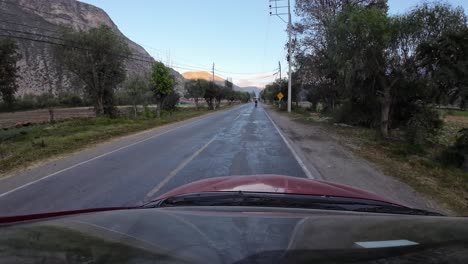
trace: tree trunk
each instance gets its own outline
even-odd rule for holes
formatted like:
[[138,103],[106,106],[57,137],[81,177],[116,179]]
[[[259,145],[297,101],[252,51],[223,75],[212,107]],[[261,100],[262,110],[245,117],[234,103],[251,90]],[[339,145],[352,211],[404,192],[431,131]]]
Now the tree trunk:
[[99,96],[96,101],[95,108],[96,117],[97,116],[99,116],[103,115],[104,111],[103,100],[102,96]]
[[161,117],[161,113],[162,103],[160,100],[157,104],[157,111],[156,109],[157,118],[160,118]]
[[49,114],[49,119],[50,123],[55,123],[54,113],[54,109],[51,107],[48,108]]
[[380,81],[381,87],[383,87],[383,96],[381,106],[381,122],[380,127],[381,135],[384,137],[388,137],[389,134],[390,112],[392,98],[391,97],[391,90],[393,86],[397,83],[398,79],[398,78],[393,79],[390,84],[387,84],[386,80],[384,80],[381,76]]
[[381,108],[381,126],[380,124],[381,135],[384,137],[388,137],[389,121],[390,106],[391,104],[390,86],[386,85],[387,86],[384,86],[383,96]]
[[135,104],[133,105],[134,115],[135,120],[137,117],[137,105]]
[[199,110],[199,106],[198,99],[194,99],[196,108],[196,110]]
[[208,106],[209,111],[210,110],[214,110],[213,104],[213,100],[211,99],[205,99]]

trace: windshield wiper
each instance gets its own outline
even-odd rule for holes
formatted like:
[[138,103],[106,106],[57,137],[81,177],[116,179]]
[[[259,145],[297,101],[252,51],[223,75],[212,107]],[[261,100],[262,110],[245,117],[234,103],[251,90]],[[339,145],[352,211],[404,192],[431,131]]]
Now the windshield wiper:
[[384,206],[378,206],[376,207],[371,207],[361,208],[353,210],[354,211],[360,212],[381,213],[397,214],[416,215],[437,216],[443,216],[443,214],[428,211],[419,209],[408,208],[406,207]]
[[181,195],[165,199],[160,200],[144,207],[164,207],[187,206],[240,206],[263,207],[303,208],[312,209],[335,210],[377,213],[403,214],[418,215],[441,215],[436,213],[415,209],[405,207],[390,203],[372,200],[339,197],[327,196],[317,196],[289,194],[265,193],[243,192],[208,192],[204,193],[198,193]]

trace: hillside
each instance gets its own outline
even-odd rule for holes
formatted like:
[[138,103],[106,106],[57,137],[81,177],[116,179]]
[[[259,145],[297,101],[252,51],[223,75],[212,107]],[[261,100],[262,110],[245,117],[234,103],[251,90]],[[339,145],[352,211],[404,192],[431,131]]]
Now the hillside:
[[[183,77],[188,80],[197,79],[202,79],[206,80],[211,81],[213,77],[211,73],[204,71],[193,71],[189,72],[186,72],[182,74]],[[237,91],[250,92],[254,92],[258,95],[260,93],[261,89],[255,86],[241,87],[234,84],[233,89]],[[220,85],[224,85],[225,79],[216,75],[215,76],[215,82]]]
[[[213,75],[211,73],[203,71],[195,72],[191,71],[193,72],[188,72],[182,73],[182,76],[186,79],[192,80],[193,79],[201,79],[210,81],[213,79]],[[215,81],[219,82],[223,82],[226,80],[216,75],[214,77]]]
[[[0,24],[1,35],[7,35],[37,40],[36,41],[14,38],[17,42],[23,59],[18,63],[20,76],[18,80],[19,89],[17,95],[23,95],[27,93],[39,94],[51,90],[56,94],[78,90],[85,85],[78,78],[58,64],[54,58],[53,51],[55,45],[38,41],[58,42],[60,25],[68,26],[78,30],[86,30],[103,24],[109,26],[125,40],[130,48],[133,56],[147,58],[146,60],[153,60],[149,54],[140,46],[123,35],[105,11],[97,7],[74,0],[23,0],[13,1],[0,1],[0,10],[2,14],[2,20]],[[150,73],[151,63],[134,60],[127,60],[126,68],[128,75]],[[178,83],[177,89],[181,94],[183,90],[184,79],[177,71],[172,72]],[[53,37],[48,38],[43,35]]]

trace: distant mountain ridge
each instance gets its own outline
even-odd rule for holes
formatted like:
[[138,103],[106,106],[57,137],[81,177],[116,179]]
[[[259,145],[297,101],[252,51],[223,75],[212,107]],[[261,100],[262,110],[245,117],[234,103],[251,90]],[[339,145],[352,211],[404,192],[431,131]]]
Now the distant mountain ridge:
[[[205,80],[212,81],[213,77],[213,74],[205,71],[191,71],[189,72],[182,73],[182,75],[185,79],[190,80],[197,79],[201,79]],[[261,90],[259,87],[253,86],[241,87],[235,84],[234,83],[233,88],[233,89],[237,91],[250,92],[254,92],[258,95],[259,94]],[[224,85],[225,79],[216,75],[214,77],[215,78],[215,82],[220,85]]]
[[[190,80],[197,79],[201,79],[210,81],[213,79],[213,75],[211,73],[203,71],[197,72],[195,72],[191,71],[193,72],[188,72],[182,73],[182,76],[186,79]],[[216,75],[214,77],[215,81],[223,82],[226,80]]]
[[[0,22],[0,29],[18,31],[9,33],[9,35],[49,41],[54,43],[60,40],[47,38],[40,35],[46,35],[59,38],[60,25],[69,26],[77,30],[86,30],[103,24],[108,26],[121,36],[128,45],[134,57],[143,58],[148,62],[129,59],[126,63],[127,75],[137,74],[144,75],[150,73],[153,59],[141,46],[126,37],[118,28],[105,11],[92,5],[73,0],[14,0],[9,4],[0,2],[0,10],[2,14],[2,19],[10,23]],[[38,94],[51,91],[56,94],[79,91],[84,85],[76,76],[57,63],[54,57],[54,48],[53,44],[14,38],[18,45],[22,58],[18,63],[20,77],[17,81],[19,87],[17,95],[23,95],[27,93]],[[173,75],[177,82],[176,90],[183,95],[185,79],[177,72],[172,70]],[[17,33],[22,31],[27,33]]]

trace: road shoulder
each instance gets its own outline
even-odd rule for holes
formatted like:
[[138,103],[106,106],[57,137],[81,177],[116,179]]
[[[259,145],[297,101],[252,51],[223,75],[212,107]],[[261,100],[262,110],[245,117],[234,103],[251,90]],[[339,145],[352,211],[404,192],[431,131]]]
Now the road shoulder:
[[408,206],[418,208],[446,213],[451,213],[448,210],[441,208],[430,198],[416,191],[408,185],[392,177],[386,175],[373,164],[355,155],[350,151],[341,145],[338,140],[318,126],[310,124],[303,124],[292,120],[286,115],[273,110],[265,106],[265,109],[275,123],[281,130],[283,134],[290,143],[305,165],[317,179],[344,184],[369,191],[383,196],[401,203]]

